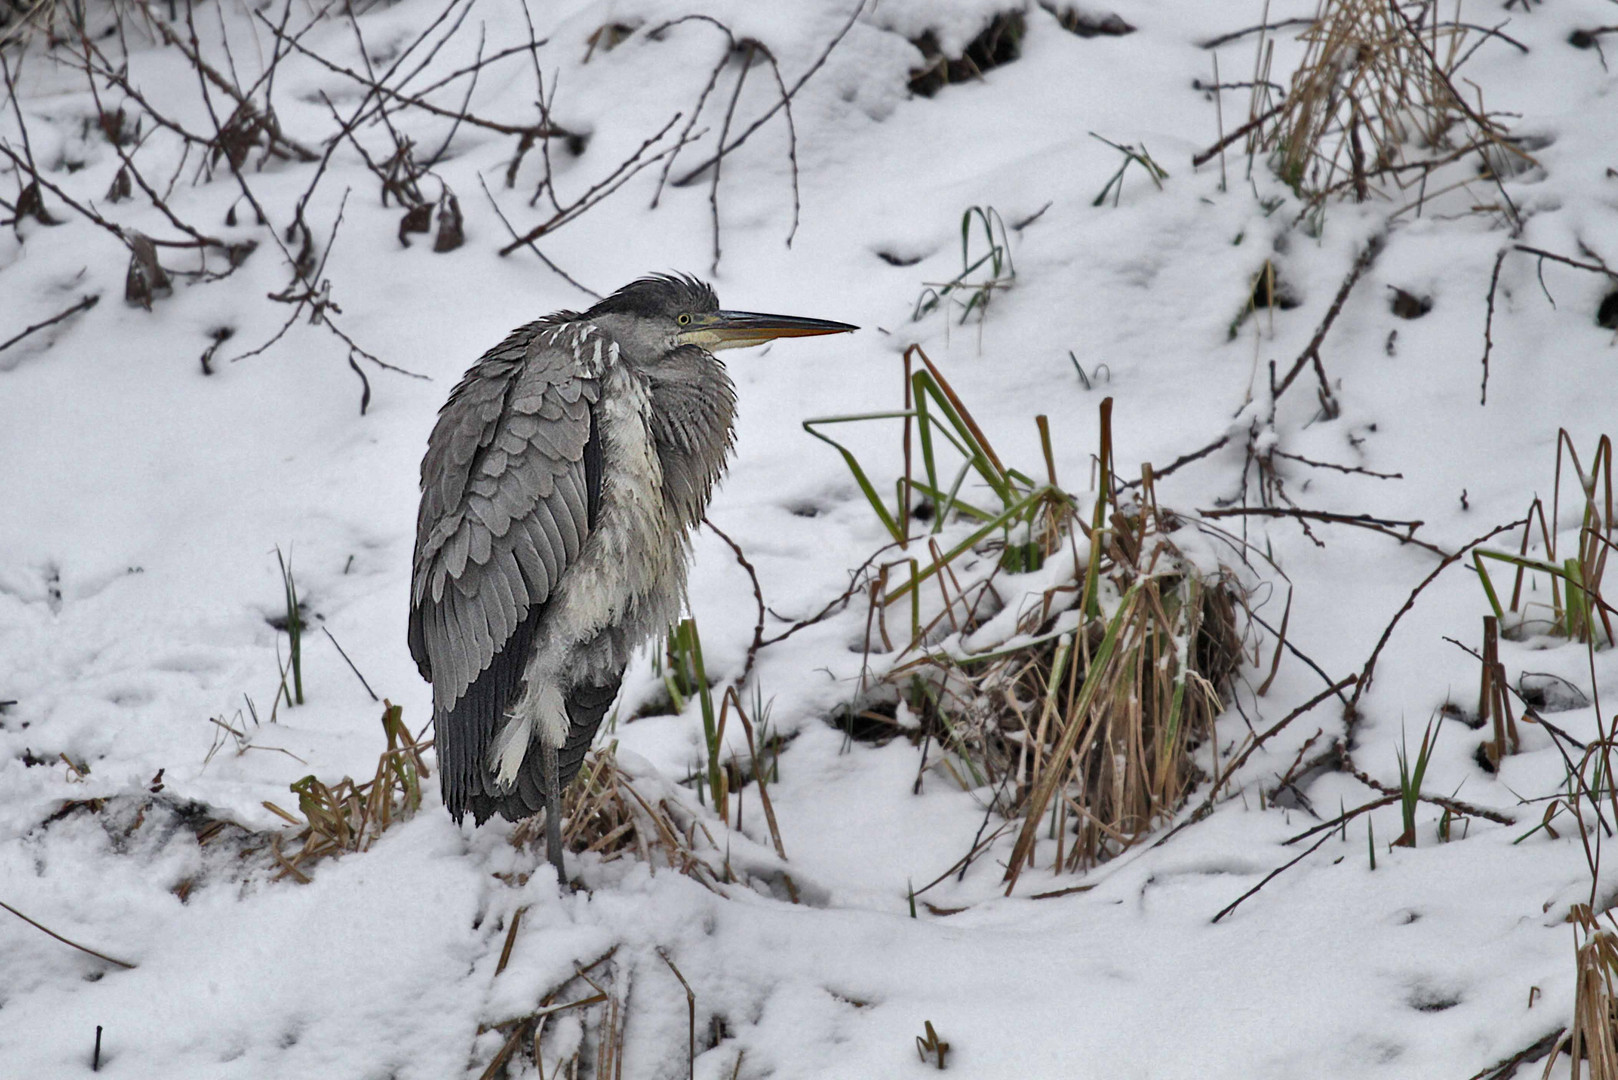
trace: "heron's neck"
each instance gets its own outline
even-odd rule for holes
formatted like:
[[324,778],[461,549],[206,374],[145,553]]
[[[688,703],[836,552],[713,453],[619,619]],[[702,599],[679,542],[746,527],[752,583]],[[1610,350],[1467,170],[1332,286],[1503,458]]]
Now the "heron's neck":
[[723,364],[707,352],[691,347],[680,350],[681,355],[646,372],[651,402],[650,428],[662,464],[664,498],[682,525],[690,529],[702,519],[715,484],[724,472],[732,446],[735,409],[735,391]]

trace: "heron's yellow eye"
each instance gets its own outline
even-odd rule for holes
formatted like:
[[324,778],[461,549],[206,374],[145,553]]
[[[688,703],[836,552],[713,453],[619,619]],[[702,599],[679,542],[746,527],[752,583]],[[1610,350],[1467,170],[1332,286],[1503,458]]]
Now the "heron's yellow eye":
[[678,316],[677,323],[682,326],[690,325],[691,317],[689,314],[682,314]]

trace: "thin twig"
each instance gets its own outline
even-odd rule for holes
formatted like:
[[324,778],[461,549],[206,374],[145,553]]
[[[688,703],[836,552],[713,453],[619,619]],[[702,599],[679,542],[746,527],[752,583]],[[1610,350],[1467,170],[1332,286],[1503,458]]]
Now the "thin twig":
[[[1224,766],[1222,771],[1225,782],[1229,782],[1236,772],[1259,747],[1299,717],[1310,711],[1329,697],[1338,694],[1347,686],[1355,681],[1357,677],[1351,675],[1330,686],[1293,710],[1286,716],[1259,735],[1232,761]],[[1220,788],[1224,784],[1218,784],[1191,814],[1153,843],[1152,848],[1160,847],[1181,830],[1206,818],[1212,813]]]
[[1380,479],[1403,479],[1403,473],[1383,473],[1356,466],[1348,466],[1327,462],[1315,461],[1302,456],[1275,450],[1272,455],[1304,464],[1313,467],[1331,470],[1349,474],[1364,475]]
[[[526,240],[526,245],[550,270],[581,291],[599,301],[603,296],[574,278],[545,255],[532,240]],[[480,185],[494,210],[514,240],[520,240],[519,235],[499,206],[480,173],[478,177]]]
[[1352,717],[1356,710],[1359,699],[1372,682],[1376,662],[1401,618],[1412,609],[1418,596],[1447,568],[1463,558],[1469,551],[1502,533],[1520,526],[1527,527],[1529,519],[1525,516],[1494,528],[1472,540],[1456,551],[1446,556],[1415,588],[1385,628],[1364,666],[1346,711]]
[[[1480,818],[1504,825],[1516,824],[1516,819],[1503,812],[1442,796],[1432,796],[1418,793],[1419,801],[1438,806],[1456,814]],[[1402,789],[1378,781],[1355,766],[1346,747],[1340,741],[1336,748],[1345,771],[1366,786],[1393,798],[1403,798]]]
[[763,636],[767,611],[756,571],[745,555],[740,545],[705,516],[702,522],[731,548],[738,562],[750,579],[757,610],[757,614],[752,641],[747,651],[743,669],[736,685],[745,686],[760,650],[764,644]]
[[1390,536],[1402,544],[1409,543],[1444,557],[1450,554],[1437,546],[1416,538],[1413,532],[1426,523],[1418,520],[1401,520],[1379,519],[1366,514],[1350,515],[1292,507],[1224,507],[1197,511],[1204,518],[1233,517],[1259,517],[1282,518],[1348,525],[1364,528]]
[[1379,254],[1383,245],[1381,237],[1373,237],[1360,252],[1313,337],[1278,386],[1275,393],[1277,398],[1283,394],[1308,362],[1313,361],[1319,374],[1323,392],[1329,399],[1330,390],[1326,383],[1320,357],[1320,349],[1328,332],[1339,315],[1353,287]]
[[[1227,433],[1200,449],[1180,456],[1162,469],[1153,468],[1152,473],[1154,481],[1160,480],[1176,471],[1181,467],[1205,457],[1228,444],[1231,436]],[[1140,485],[1142,481],[1138,478],[1118,485],[1118,490],[1126,490]]]
[[327,627],[321,626],[323,631],[364,687],[374,702],[381,700],[371,687],[366,679]]
[[135,970],[135,964],[112,957],[68,939],[36,921],[3,901],[0,901],[0,908],[2,908],[58,941],[82,952],[126,969]]
[[67,309],[39,323],[30,326],[0,344],[0,352],[37,332],[66,319],[79,312],[95,306],[99,300],[99,294],[92,294],[84,297],[78,302]]
[[1193,168],[1201,166],[1230,145],[1246,136],[1255,129],[1274,117],[1286,107],[1286,102],[1281,102],[1261,115],[1242,125],[1221,139],[1216,144],[1193,156],[1192,161]]
[[1327,831],[1315,844],[1286,863],[1267,874],[1261,881],[1215,915],[1211,921],[1215,924],[1232,912],[1243,902],[1257,893],[1271,881],[1315,851],[1333,836]]
[[832,52],[852,28],[865,7],[865,0],[859,0],[843,26],[813,63],[785,94],[746,129],[729,145],[723,145],[715,154],[674,182],[674,187],[683,187],[697,179],[705,170],[714,165],[725,155],[737,149],[778,111],[788,106],[791,100],[805,84],[824,64]]
[[1271,23],[1260,24],[1224,34],[1200,43],[1202,49],[1214,49],[1222,45],[1256,33],[1262,33],[1299,25],[1312,25],[1316,20],[1312,17],[1294,17]]
[[1494,317],[1496,292],[1502,265],[1509,249],[1502,249],[1498,252],[1494,264],[1487,299],[1487,311],[1485,327],[1485,347],[1482,358],[1482,382],[1480,404],[1486,404],[1489,369],[1489,360],[1492,350],[1492,322]]

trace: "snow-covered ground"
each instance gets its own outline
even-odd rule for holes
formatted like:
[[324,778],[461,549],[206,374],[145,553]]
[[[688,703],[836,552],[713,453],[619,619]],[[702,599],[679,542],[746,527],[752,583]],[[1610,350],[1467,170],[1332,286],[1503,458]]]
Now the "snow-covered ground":
[[[101,302],[0,350],[0,900],[65,937],[136,966],[109,965],[0,910],[0,1077],[69,1077],[89,1072],[99,1027],[101,1072],[125,1077],[437,1077],[481,1074],[504,1038],[483,1028],[532,1011],[546,992],[596,958],[624,1010],[622,1077],[685,1076],[691,986],[700,1078],[920,1076],[916,1040],[930,1020],[959,1073],[987,1077],[1469,1077],[1569,1023],[1574,999],[1572,905],[1592,896],[1591,873],[1571,818],[1529,836],[1567,772],[1552,738],[1534,724],[1496,777],[1474,760],[1481,734],[1445,720],[1424,786],[1515,822],[1472,818],[1440,843],[1437,806],[1419,808],[1417,848],[1396,848],[1398,805],[1367,814],[1215,924],[1214,915],[1301,851],[1281,843],[1317,821],[1260,797],[1297,758],[1349,733],[1335,699],[1302,716],[1249,760],[1211,816],[1076,878],[1036,868],[1001,896],[1011,834],[912,909],[909,896],[971,849],[985,804],[934,768],[913,795],[920,751],[905,740],[851,745],[827,719],[856,695],[866,614],[859,604],[759,653],[750,681],[787,744],[771,794],[800,903],[737,883],[718,892],[635,859],[574,858],[586,890],[562,895],[536,851],[509,845],[510,825],[454,826],[430,782],[422,812],[296,883],[198,840],[181,809],[272,831],[301,776],[369,778],[383,747],[378,705],[338,651],[419,730],[432,702],[404,643],[418,464],[436,410],[461,371],[516,324],[592,298],[510,239],[553,215],[529,199],[548,167],[563,206],[690,134],[660,191],[661,158],[538,242],[546,259],[598,294],[651,270],[690,270],[711,280],[727,306],[853,321],[861,333],[726,355],[741,398],[737,458],[709,513],[755,566],[773,634],[832,600],[886,537],[838,455],[800,427],[810,417],[900,408],[904,347],[923,344],[1010,462],[1042,468],[1034,415],[1049,415],[1058,476],[1083,489],[1110,394],[1120,475],[1231,439],[1157,482],[1160,503],[1186,513],[1241,502],[1249,430],[1268,448],[1400,479],[1278,461],[1288,497],[1309,510],[1424,522],[1418,537],[1451,552],[1553,493],[1559,427],[1587,461],[1618,411],[1614,332],[1595,320],[1613,279],[1515,251],[1498,264],[1486,406],[1479,401],[1491,274],[1512,243],[1618,267],[1618,76],[1569,34],[1618,21],[1608,0],[1467,1],[1457,19],[1476,25],[1461,85],[1530,145],[1536,162],[1502,184],[1523,224],[1513,236],[1486,180],[1397,215],[1408,195],[1328,205],[1320,231],[1299,224],[1297,198],[1240,149],[1193,169],[1222,122],[1203,83],[1251,80],[1257,34],[1204,49],[1219,34],[1312,14],[1315,4],[1129,0],[1077,9],[1136,26],[1128,36],[1071,34],[1046,7],[1004,0],[822,0],[572,0],[528,5],[538,45],[430,92],[429,102],[516,129],[535,124],[541,93],[555,124],[582,138],[529,150],[506,183],[519,136],[407,107],[392,114],[420,161],[449,146],[419,185],[428,203],[452,190],[465,217],[465,244],[439,254],[430,231],[399,243],[400,209],[364,164],[394,152],[383,125],[361,124],[323,164],[250,152],[242,169],[271,226],[261,226],[225,163],[146,120],[134,161],[180,222],[259,249],[227,278],[177,278],[149,309],[123,301],[127,246],[66,201],[157,239],[186,237],[143,192],[108,200],[121,165],[81,71],[84,43],[5,45],[15,89],[1,111],[0,197],[15,204],[33,160],[53,226],[28,215],[0,233],[0,343],[92,295]],[[306,5],[220,3],[191,8],[209,64],[250,86],[290,36],[270,91],[282,133],[319,154],[366,93],[342,69],[383,71],[442,15],[388,83],[409,94],[530,37],[518,2],[372,4],[353,20]],[[1204,765],[1362,666],[1437,554],[1366,529],[1255,518],[1219,522],[1274,558],[1243,572],[1271,626],[1291,596],[1288,653],[1263,697],[1274,638],[1264,633]],[[1479,647],[1485,592],[1459,562],[1423,591],[1382,651],[1352,731],[1356,765],[1386,785],[1442,704],[1476,705]],[[234,105],[179,55],[192,30],[159,2],[95,43],[158,113],[209,136]],[[712,677],[739,678],[756,616],[751,583],[726,544],[706,529],[697,539],[690,600]],[[650,657],[633,666],[609,736],[649,785],[682,780],[704,759],[700,711],[628,720],[658,696]],[[962,212],[991,206],[1006,224],[1016,277],[979,319],[911,315],[924,286],[959,274]],[[924,32],[952,57],[1001,9],[1026,10],[1020,58],[925,98],[906,90]],[[307,315],[256,356],[287,318],[294,207],[323,168],[304,214],[338,329],[368,354],[423,378],[382,370]],[[1506,671],[1560,674],[1588,701],[1618,694],[1613,653],[1537,636],[1500,644]],[[1386,237],[1320,348],[1339,416],[1321,417],[1311,367],[1268,419],[1268,364],[1285,371],[1310,341],[1364,245]],[[279,548],[315,621],[304,640],[304,706],[272,710],[287,646]],[[781,98],[769,67],[755,63],[725,119],[750,41],[769,51],[794,97],[711,174],[673,186]],[[1378,796],[1354,777],[1326,769],[1299,786],[1323,819]],[[1091,205],[1124,159],[1090,133],[1144,148],[1169,172],[1160,189],[1132,165],[1116,204]],[[757,813],[734,836],[686,791],[682,797],[738,861],[771,859]],[[1297,302],[1231,329],[1268,258]],[[840,430],[889,485],[901,467],[895,430]],[[1276,32],[1272,79],[1283,84],[1304,53],[1296,24]],[[546,1069],[582,1037],[575,1009],[546,1027]],[[1557,727],[1587,743],[1599,735],[1596,706],[1557,712]],[[1580,505],[1564,476],[1560,543],[1574,543]],[[1419,320],[1392,313],[1393,287],[1433,301]],[[1222,94],[1225,132],[1248,117],[1246,88]],[[194,249],[157,248],[171,272],[199,268]],[[100,79],[103,109],[143,110]],[[508,1075],[535,1073],[525,1049]]]

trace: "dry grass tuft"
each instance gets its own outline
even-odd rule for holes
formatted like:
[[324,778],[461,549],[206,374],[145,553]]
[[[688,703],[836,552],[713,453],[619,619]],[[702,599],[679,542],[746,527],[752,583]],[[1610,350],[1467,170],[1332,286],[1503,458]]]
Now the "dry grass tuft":
[[[1233,575],[1211,561],[1193,561],[1174,540],[1188,524],[1157,505],[1150,467],[1135,484],[1121,484],[1113,473],[1110,398],[1103,402],[1095,494],[1082,500],[1059,486],[1046,417],[1036,417],[1045,454],[1044,482],[1004,464],[954,388],[920,348],[910,349],[925,369],[908,373],[906,411],[806,421],[805,427],[839,450],[900,552],[874,572],[866,652],[884,658],[849,717],[877,735],[907,729],[923,742],[923,771],[934,740],[946,753],[935,765],[967,789],[992,789],[991,811],[1022,827],[1005,876],[1009,887],[1035,860],[1041,829],[1055,843],[1046,863],[1058,872],[1085,868],[1125,850],[1171,816],[1202,775],[1191,754],[1211,734],[1226,685],[1244,655],[1235,614],[1245,599]],[[898,504],[890,510],[853,452],[815,429],[833,424],[904,418],[907,428]],[[993,502],[966,502],[971,473]],[[978,526],[966,537],[946,539],[941,530],[964,523]],[[953,479],[944,459],[964,459]],[[979,839],[963,865],[993,841]],[[913,424],[921,453],[909,452]],[[913,536],[917,522],[932,535]],[[924,497],[919,515],[911,493]]]
[[58,9],[61,5],[59,0],[6,0],[0,7],[0,47],[24,40],[31,34],[52,33]]
[[[1575,1006],[1571,1028],[1558,1043],[1558,1049],[1566,1049],[1571,1057],[1570,1080],[1580,1080],[1584,1067],[1588,1066],[1590,1080],[1618,1080],[1618,933],[1618,924],[1608,911],[1598,916],[1590,905],[1579,904],[1570,911],[1569,920],[1577,926],[1581,941],[1576,950]],[[1548,1078],[1560,1055],[1553,1052],[1548,1058],[1544,1076]]]
[[[1473,552],[1473,564],[1504,638],[1520,640],[1541,633],[1600,647],[1609,647],[1616,641],[1613,617],[1618,611],[1601,593],[1607,556],[1618,544],[1618,523],[1614,516],[1613,450],[1611,437],[1602,434],[1587,465],[1580,457],[1566,428],[1558,430],[1552,507],[1548,518],[1542,500],[1536,497],[1530,505],[1518,552],[1512,553],[1479,548]],[[1582,503],[1572,555],[1558,546],[1564,476],[1574,480],[1571,506]],[[1485,562],[1514,567],[1513,586],[1508,606],[1503,604]],[[1528,574],[1548,580],[1550,603],[1525,599],[1524,586]],[[1537,544],[1532,524],[1538,520]]]
[[311,774],[292,784],[303,820],[267,800],[265,807],[294,825],[303,826],[291,839],[303,846],[289,857],[283,852],[281,837],[274,839],[274,851],[281,868],[278,879],[290,876],[306,884],[309,879],[302,868],[329,855],[367,850],[377,837],[395,822],[412,816],[421,804],[421,781],[430,775],[422,753],[433,744],[417,741],[402,721],[402,708],[386,702],[381,721],[387,741],[372,779],[359,784],[347,776],[330,787]]
[[[1347,194],[1359,201],[1388,194],[1389,183],[1402,191],[1420,184],[1423,199],[1437,195],[1424,184],[1434,170],[1474,154],[1481,155],[1485,177],[1531,165],[1533,160],[1508,139],[1506,128],[1477,101],[1468,103],[1456,85],[1457,71],[1489,34],[1440,17],[1436,3],[1421,3],[1409,8],[1379,0],[1325,0],[1317,18],[1303,35],[1308,50],[1264,142],[1279,176],[1315,208],[1329,196]],[[1502,191],[1503,211],[1515,216]],[[1451,186],[1460,187],[1476,177],[1466,176]]]
[[[898,687],[923,728],[949,752],[940,765],[967,788],[992,787],[996,812],[1024,825],[1006,876],[1009,884],[1034,863],[1040,835],[1057,842],[1048,862],[1055,872],[1082,870],[1117,855],[1168,819],[1203,775],[1191,753],[1209,737],[1223,704],[1223,689],[1242,657],[1235,617],[1241,593],[1225,573],[1207,574],[1192,566],[1167,535],[1178,523],[1150,508],[1129,506],[1114,513],[1098,574],[1098,593],[1109,599],[1086,618],[1071,607],[1082,585],[1056,585],[1026,599],[1011,643],[980,655],[935,649],[890,670],[885,680]],[[1080,583],[1092,571],[1082,567],[1075,576]]]
[[[617,946],[587,963],[576,964],[574,973],[542,995],[533,1012],[481,1027],[480,1034],[493,1031],[504,1037],[480,1075],[480,1080],[490,1080],[511,1074],[511,1062],[525,1060],[545,1076],[575,1080],[582,1075],[604,1080],[617,1080],[622,1077],[624,1032],[630,984],[630,969],[616,959]],[[513,920],[507,943],[507,957],[522,911]]]
[[[639,775],[619,764],[614,743],[588,754],[580,776],[563,795],[563,841],[566,848],[577,854],[596,854],[606,863],[630,856],[648,864],[654,874],[662,866],[689,877],[717,893],[723,894],[722,886],[742,880],[732,865],[733,839],[720,843],[701,816],[682,801],[679,789],[658,775]],[[543,835],[544,815],[535,815],[514,828],[510,842],[519,848],[537,845]],[[748,876],[765,879],[778,878],[785,895],[796,901],[796,885],[776,868],[748,866]]]

